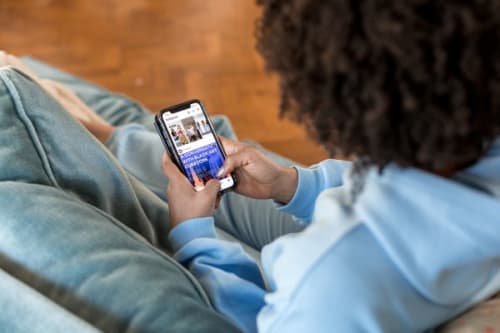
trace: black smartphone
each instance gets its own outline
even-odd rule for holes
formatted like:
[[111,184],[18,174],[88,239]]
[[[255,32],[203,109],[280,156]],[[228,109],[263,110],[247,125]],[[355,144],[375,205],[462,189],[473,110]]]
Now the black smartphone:
[[212,179],[219,179],[221,187],[221,193],[230,190],[236,185],[236,180],[232,174],[222,178],[217,177],[217,172],[222,166],[226,157],[225,152],[215,132],[212,124],[201,101],[195,99],[162,109],[155,117],[155,126],[171,159],[190,181],[196,191],[203,189],[206,183]]

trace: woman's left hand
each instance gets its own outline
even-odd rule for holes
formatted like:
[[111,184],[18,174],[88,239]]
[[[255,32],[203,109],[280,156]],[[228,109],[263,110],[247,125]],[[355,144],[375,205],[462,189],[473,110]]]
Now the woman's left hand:
[[170,218],[170,228],[173,228],[179,224],[189,219],[211,216],[216,208],[218,201],[218,195],[220,187],[220,182],[215,179],[210,180],[202,191],[195,191],[192,185],[186,177],[169,158],[165,152],[163,158],[163,168],[164,174],[168,177],[169,181],[167,188],[167,197],[169,206]]

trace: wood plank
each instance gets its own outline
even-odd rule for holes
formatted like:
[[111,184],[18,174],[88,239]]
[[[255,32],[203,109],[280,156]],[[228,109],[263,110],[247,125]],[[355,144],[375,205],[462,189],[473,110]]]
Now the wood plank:
[[262,60],[255,50],[254,25],[260,11],[252,0],[219,0],[215,1],[197,0],[172,1],[114,0],[91,1],[79,0],[0,0],[0,47],[14,54],[29,54],[108,88],[128,95],[138,100],[153,111],[189,98],[199,98],[203,100],[212,114],[225,114],[230,118],[241,139],[250,138],[269,148],[305,164],[310,164],[325,158],[325,154],[319,146],[307,138],[302,128],[278,117],[278,101],[277,78],[264,73]]

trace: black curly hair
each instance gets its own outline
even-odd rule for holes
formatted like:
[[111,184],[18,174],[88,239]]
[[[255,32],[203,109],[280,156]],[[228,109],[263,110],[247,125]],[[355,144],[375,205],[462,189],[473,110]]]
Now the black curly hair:
[[268,69],[280,75],[282,96],[281,113],[307,125],[314,137],[332,154],[356,155],[381,168],[393,161],[403,166],[413,166],[434,170],[455,166],[467,165],[479,159],[488,145],[500,134],[500,0],[257,0],[264,12],[257,25],[257,47],[265,59]]

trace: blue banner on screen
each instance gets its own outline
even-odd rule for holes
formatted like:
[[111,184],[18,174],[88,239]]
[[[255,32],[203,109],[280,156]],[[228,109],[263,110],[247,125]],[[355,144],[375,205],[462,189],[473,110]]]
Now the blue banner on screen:
[[224,160],[221,152],[215,142],[211,144],[207,145],[180,155],[181,161],[187,173],[187,175],[194,187],[202,187],[210,180],[216,178],[216,174],[223,164]]

